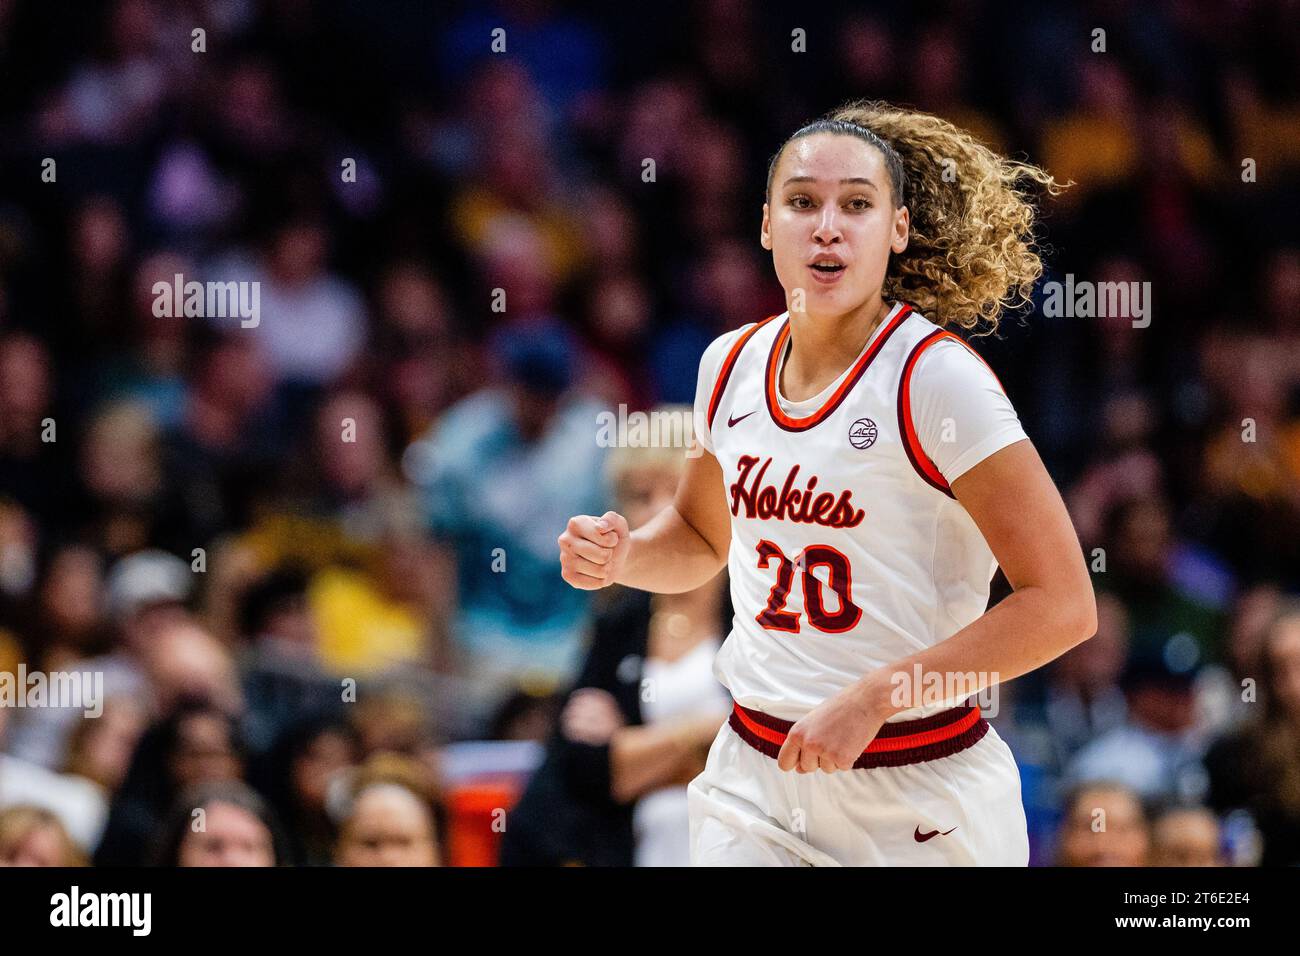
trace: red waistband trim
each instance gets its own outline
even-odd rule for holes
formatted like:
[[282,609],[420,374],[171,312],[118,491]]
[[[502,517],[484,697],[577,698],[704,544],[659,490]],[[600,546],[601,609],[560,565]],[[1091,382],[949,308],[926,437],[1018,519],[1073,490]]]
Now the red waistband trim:
[[[955,754],[975,744],[987,733],[989,726],[976,706],[960,706],[955,708],[914,720],[886,723],[853,765],[855,769],[908,765]],[[793,723],[737,704],[729,719],[730,726],[746,742],[769,757],[776,758]]]

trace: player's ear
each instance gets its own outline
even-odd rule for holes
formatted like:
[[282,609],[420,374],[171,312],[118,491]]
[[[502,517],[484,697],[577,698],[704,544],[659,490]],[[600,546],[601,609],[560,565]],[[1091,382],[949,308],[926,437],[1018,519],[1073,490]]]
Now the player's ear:
[[893,236],[891,242],[891,250],[896,254],[902,253],[907,248],[910,231],[910,214],[907,206],[902,206],[895,212]]
[[760,243],[765,250],[771,251],[772,248],[769,205],[766,201],[763,205],[762,220],[760,231]]

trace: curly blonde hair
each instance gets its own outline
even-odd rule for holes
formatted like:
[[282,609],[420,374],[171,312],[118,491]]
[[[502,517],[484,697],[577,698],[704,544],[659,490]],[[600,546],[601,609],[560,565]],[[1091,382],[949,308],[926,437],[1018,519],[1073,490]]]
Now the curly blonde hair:
[[1040,167],[998,155],[965,131],[932,114],[903,109],[881,101],[859,100],[846,103],[794,133],[773,156],[768,169],[768,195],[776,166],[787,145],[796,140],[822,131],[857,136],[881,150],[889,172],[895,207],[907,205],[910,217],[908,249],[892,256],[882,289],[884,297],[908,302],[941,326],[958,326],[976,334],[994,333],[1003,312],[1026,306],[1043,269],[1034,234],[1037,213],[1031,196],[1035,188],[1053,196],[1065,188]]

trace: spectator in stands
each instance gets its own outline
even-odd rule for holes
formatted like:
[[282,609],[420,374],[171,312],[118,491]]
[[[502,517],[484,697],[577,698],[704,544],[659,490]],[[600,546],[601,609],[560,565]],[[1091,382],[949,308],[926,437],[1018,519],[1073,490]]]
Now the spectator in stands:
[[307,602],[308,577],[300,567],[288,566],[274,571],[250,587],[244,597],[240,632],[252,643],[240,660],[240,676],[247,703],[245,729],[250,747],[256,752],[263,752],[303,714],[341,706],[340,683],[325,672],[320,663],[318,629]]
[[224,780],[197,784],[184,791],[177,799],[157,836],[153,859],[154,865],[188,867],[271,867],[289,864],[288,849],[271,806],[256,791],[239,781]]
[[61,833],[76,844],[81,854],[88,856],[99,844],[108,814],[108,799],[98,786],[78,776],[59,773],[6,752],[6,727],[14,710],[0,705],[0,809],[23,806],[37,808],[56,819]]
[[[107,654],[68,663],[64,668],[101,680],[104,697],[134,697],[152,708],[149,668],[162,633],[190,619],[185,604],[192,586],[192,572],[182,560],[159,550],[146,550],[127,556],[112,566],[106,584],[108,610],[115,628],[115,644]],[[12,753],[47,767],[60,767],[68,760],[68,743],[82,711],[74,707],[51,707],[24,712],[22,722],[13,728]]]
[[1300,604],[1293,599],[1283,604],[1265,639],[1255,689],[1258,701],[1251,705],[1258,715],[1214,744],[1205,758],[1210,777],[1209,803],[1219,814],[1242,807],[1251,813],[1263,840],[1262,866],[1300,865]]
[[82,660],[107,653],[114,635],[104,618],[105,588],[102,559],[93,549],[77,544],[68,544],[52,550],[32,588],[20,627],[30,648],[39,651],[41,657],[27,661],[29,667],[38,666],[48,671],[63,670]]
[[1123,723],[1085,745],[1067,766],[1066,777],[1072,783],[1100,780],[1121,781],[1145,800],[1201,800],[1209,784],[1199,759],[1205,747],[1196,721],[1192,671],[1174,668],[1164,657],[1136,656],[1130,659],[1122,680],[1127,706],[1127,716]]
[[360,756],[360,742],[354,729],[340,718],[331,716],[301,717],[284,731],[274,745],[257,764],[256,776],[284,825],[288,852],[287,862],[295,866],[324,866],[330,863],[337,832],[327,808],[328,787],[335,776],[355,766]]
[[100,789],[106,800],[111,800],[123,782],[133,753],[146,727],[146,715],[143,705],[133,698],[115,697],[105,701],[99,718],[78,720],[69,745],[69,756],[64,771],[69,775],[89,781]]
[[1225,865],[1219,823],[1212,813],[1202,807],[1177,807],[1165,811],[1155,818],[1152,831],[1151,866],[1213,867]]
[[0,866],[57,867],[86,867],[86,856],[70,836],[56,814],[44,808],[28,805],[16,805],[0,810]]
[[235,722],[225,711],[205,702],[182,702],[169,718],[148,730],[140,741],[121,789],[114,800],[105,833],[94,860],[97,866],[142,865],[150,843],[180,793],[198,784],[240,780],[244,775],[245,758]]
[[605,451],[597,442],[601,408],[569,388],[578,359],[576,339],[564,326],[552,322],[507,328],[492,350],[505,363],[506,381],[486,387],[451,408],[431,434],[407,451],[411,476],[425,492],[432,533],[453,560],[459,598],[453,634],[465,673],[480,689],[477,703],[484,727],[490,714],[523,678],[554,683],[570,678],[575,671],[588,604],[587,595],[566,586],[560,577],[554,527],[561,527],[570,514],[592,512],[601,503],[601,464]]
[[1057,838],[1057,865],[1077,867],[1147,866],[1150,849],[1150,833],[1146,812],[1138,796],[1123,784],[1099,781],[1079,786],[1064,798],[1065,813]]
[[1300,459],[1297,455],[1297,418],[1293,399],[1298,375],[1292,364],[1293,351],[1270,335],[1234,331],[1222,337],[1224,347],[1213,368],[1219,379],[1212,382],[1223,407],[1213,433],[1204,442],[1198,491],[1207,535],[1213,546],[1248,580],[1277,576],[1292,589],[1300,582],[1300,502]]
[[441,865],[435,799],[428,775],[417,763],[391,755],[380,755],[357,769],[350,779],[341,782],[334,814],[339,824],[339,837],[334,860],[338,866],[432,867]]
[[[270,365],[274,378],[285,387],[290,403],[302,400],[311,389],[328,386],[341,378],[359,358],[365,339],[366,317],[364,301],[351,281],[329,270],[330,236],[325,223],[311,213],[287,217],[270,235],[264,255],[250,268],[241,268],[237,262],[214,264],[214,270],[239,273],[239,279],[259,283],[259,322],[247,329]],[[213,320],[229,329],[241,326],[242,318]]]
[[1112,595],[1102,594],[1097,598],[1098,633],[1051,663],[1040,693],[1032,682],[1018,682],[1010,687],[1011,712],[1005,733],[999,724],[999,732],[1013,740],[1018,753],[1024,752],[1053,774],[1059,774],[1081,747],[1123,724],[1128,708],[1119,684],[1128,654],[1128,616],[1122,603]]
[[[690,864],[685,785],[701,771],[708,749],[729,712],[730,698],[712,674],[712,661],[725,635],[722,592],[725,574],[696,590],[680,595],[654,595],[621,588],[597,617],[590,651],[549,744],[546,757],[512,814],[502,850],[503,865],[613,865],[682,866]],[[634,528],[670,505],[685,460],[682,446],[692,433],[689,406],[657,408],[660,422],[678,421],[685,442],[658,447],[621,447],[612,453],[607,466],[619,510]]]
[[233,331],[201,340],[189,378],[189,392],[179,420],[166,431],[163,443],[169,479],[188,513],[194,539],[188,547],[204,546],[214,536],[252,522],[255,506],[274,490],[272,479],[284,461],[284,447],[292,438],[283,405],[275,393],[272,366],[248,335]]
[[1184,552],[1175,538],[1168,499],[1161,494],[1135,497],[1115,504],[1109,514],[1104,535],[1105,572],[1093,575],[1098,589],[1120,597],[1129,615],[1132,654],[1148,659],[1173,653],[1189,659],[1191,667],[1222,659],[1226,616],[1206,593],[1190,589],[1179,577],[1177,559]]
[[41,341],[27,333],[10,331],[0,337],[0,495],[15,502],[44,528],[61,526],[66,519],[64,513],[69,485],[67,465],[58,442],[49,440],[49,422],[54,420],[56,440],[58,422],[52,418],[54,393],[50,352]]

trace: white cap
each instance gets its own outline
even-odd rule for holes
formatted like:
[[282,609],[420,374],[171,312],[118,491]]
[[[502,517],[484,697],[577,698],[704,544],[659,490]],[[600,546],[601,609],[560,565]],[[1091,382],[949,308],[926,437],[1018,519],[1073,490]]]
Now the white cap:
[[107,579],[108,608],[115,617],[127,616],[150,604],[184,602],[191,592],[192,578],[189,566],[178,557],[160,550],[146,550],[122,558],[113,567]]

